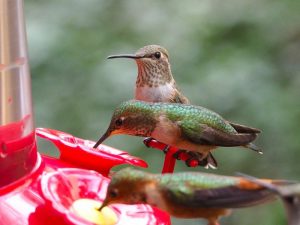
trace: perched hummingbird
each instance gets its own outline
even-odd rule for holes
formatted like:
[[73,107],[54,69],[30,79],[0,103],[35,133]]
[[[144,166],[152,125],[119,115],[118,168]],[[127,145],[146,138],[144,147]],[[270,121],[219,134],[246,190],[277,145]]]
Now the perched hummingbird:
[[[152,206],[157,207],[167,212],[172,216],[182,218],[204,218],[208,220],[210,225],[217,225],[219,217],[228,214],[230,208],[235,208],[246,207],[260,204],[273,199],[275,195],[273,192],[242,177],[224,176],[198,172],[186,172],[170,174],[152,174],[130,168],[125,168],[115,173],[112,177],[108,187],[106,196],[99,210],[110,204],[118,203],[127,204],[148,204]],[[282,184],[282,181],[264,180],[267,183]]]
[[108,59],[121,58],[129,58],[135,60],[138,68],[138,73],[136,82],[135,93],[135,99],[150,102],[168,102],[188,104],[189,100],[184,96],[178,88],[174,79],[172,75],[171,68],[169,61],[169,55],[166,49],[158,45],[148,45],[140,49],[134,54],[127,54],[113,55],[108,57]]
[[288,221],[288,225],[299,225],[300,223],[300,183],[292,182],[291,181],[289,185],[284,185],[278,186],[260,179],[250,176],[242,174],[239,174],[242,176],[246,179],[267,189],[274,192],[275,194],[279,195],[283,202],[285,207],[285,209],[287,216]]
[[218,114],[203,107],[185,104],[167,103],[153,103],[135,100],[132,100],[121,103],[115,110],[108,128],[104,134],[97,142],[94,147],[96,147],[111,135],[122,134],[147,137],[151,137],[165,144],[182,149],[201,153],[203,160],[214,149],[220,146],[228,147],[237,146],[242,146],[261,153],[260,149],[252,143],[260,132],[258,129],[236,124],[230,123],[224,119]]

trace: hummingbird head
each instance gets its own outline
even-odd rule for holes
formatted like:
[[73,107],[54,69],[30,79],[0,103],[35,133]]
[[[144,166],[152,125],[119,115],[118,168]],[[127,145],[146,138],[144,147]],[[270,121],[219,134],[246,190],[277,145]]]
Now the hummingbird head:
[[99,210],[110,204],[116,203],[127,204],[140,204],[147,203],[146,186],[155,182],[155,179],[152,174],[149,174],[145,172],[129,168],[125,168],[115,173],[112,177],[109,185],[107,189],[107,193],[102,205]]
[[156,87],[164,84],[173,81],[169,60],[169,56],[166,49],[158,45],[148,45],[141,48],[134,54],[127,54],[113,55],[108,57],[108,59],[119,58],[128,58],[135,59],[138,67],[138,76],[137,85],[142,86],[146,84],[151,87],[153,86]]
[[154,117],[153,112],[147,103],[141,101],[131,100],[122,103],[116,108],[113,115],[109,126],[107,130],[101,138],[97,142],[93,147],[95,148],[111,135],[122,134],[132,135],[137,136],[141,136],[145,137],[150,136],[152,132],[155,128],[157,122]]

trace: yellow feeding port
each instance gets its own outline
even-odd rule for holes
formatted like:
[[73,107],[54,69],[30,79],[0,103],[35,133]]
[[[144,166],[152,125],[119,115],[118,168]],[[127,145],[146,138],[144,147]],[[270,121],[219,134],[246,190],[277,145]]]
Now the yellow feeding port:
[[73,203],[70,209],[70,210],[78,216],[88,221],[98,225],[114,225],[116,224],[118,219],[117,216],[113,210],[108,207],[104,207],[101,211],[97,210],[100,208],[101,204],[100,202],[95,200],[82,198],[75,201]]

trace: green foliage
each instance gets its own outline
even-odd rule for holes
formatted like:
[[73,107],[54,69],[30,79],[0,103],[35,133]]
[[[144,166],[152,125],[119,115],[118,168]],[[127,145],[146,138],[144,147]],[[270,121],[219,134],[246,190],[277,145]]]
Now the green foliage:
[[[106,130],[114,107],[121,102],[132,98],[137,70],[134,61],[125,59],[105,60],[107,55],[119,53],[132,53],[146,44],[159,44],[167,48],[170,54],[174,76],[185,95],[195,104],[210,108],[229,120],[259,128],[263,131],[256,143],[264,149],[264,156],[248,151],[231,148],[217,150],[214,154],[219,162],[219,170],[210,172],[232,175],[237,171],[261,177],[292,179],[299,179],[300,137],[300,5],[298,0],[266,0],[242,1],[238,0],[220,1],[215,0],[189,1],[152,1],[56,0],[46,1],[26,0],[25,4],[35,113],[37,127],[49,127],[68,132],[87,139],[95,140]],[[258,224],[284,224],[284,215],[281,207],[274,204],[255,209],[242,210],[223,220],[223,224],[253,224],[254,215]],[[164,154],[155,150],[147,149],[142,143],[141,138],[128,137],[111,137],[106,144],[128,151],[134,155],[141,156],[148,161],[152,172],[159,172]],[[53,155],[55,148],[41,142],[40,148]],[[182,162],[178,162],[177,171],[189,170]],[[182,224],[181,220],[175,220],[174,224]],[[188,224],[199,224],[194,219]],[[202,167],[193,170],[203,171]]]

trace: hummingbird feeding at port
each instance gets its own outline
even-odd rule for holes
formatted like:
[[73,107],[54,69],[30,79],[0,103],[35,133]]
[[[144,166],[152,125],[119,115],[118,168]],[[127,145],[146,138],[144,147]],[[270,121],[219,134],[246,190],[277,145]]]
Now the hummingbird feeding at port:
[[[164,47],[157,45],[148,45],[141,48],[134,54],[127,54],[111,55],[107,59],[124,58],[134,59],[137,65],[138,69],[138,73],[136,81],[135,90],[135,99],[148,102],[162,102],[177,103],[188,104],[190,103],[189,99],[182,94],[178,87],[172,74],[168,51]],[[199,161],[199,165],[206,167],[217,168],[217,161],[210,152],[205,159],[198,153],[189,152],[189,159],[185,161],[187,165],[190,166],[189,163],[192,159]],[[175,158],[180,159],[179,155],[185,150],[178,150],[174,155]],[[152,139],[145,139],[144,143],[149,147],[148,144]],[[199,159],[202,158],[202,161]]]
[[260,130],[242,125],[229,122],[221,117],[220,115],[203,107],[185,104],[171,103],[154,103],[135,100],[131,100],[122,103],[115,109],[109,126],[107,130],[94,146],[94,149],[101,144],[104,140],[113,135],[122,134],[154,138],[158,141],[177,148],[190,151],[201,153],[202,159],[206,158],[214,149],[220,146],[226,147],[241,146],[262,153],[260,149],[252,143],[260,132]]
[[[152,206],[157,207],[175,217],[182,218],[202,218],[207,219],[210,225],[217,225],[219,217],[229,214],[231,208],[237,208],[253,206],[273,200],[276,194],[263,186],[254,183],[242,177],[226,176],[217,175],[209,173],[193,172],[183,172],[171,174],[153,174],[130,168],[125,168],[113,174],[107,189],[107,194],[99,210],[110,204],[148,204]],[[262,180],[266,183],[277,185],[283,185],[283,181],[269,180]]]

